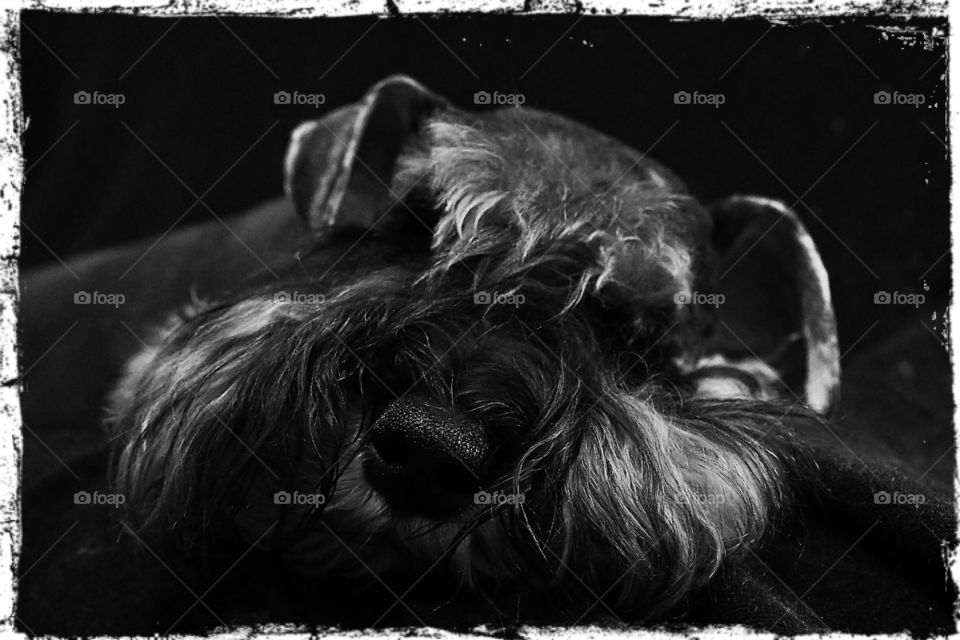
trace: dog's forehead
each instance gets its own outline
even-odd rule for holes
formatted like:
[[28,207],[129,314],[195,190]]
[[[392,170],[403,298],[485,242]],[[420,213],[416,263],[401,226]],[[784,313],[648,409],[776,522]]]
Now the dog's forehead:
[[643,154],[610,137],[555,114],[527,108],[512,108],[475,114],[454,110],[441,111],[424,121],[419,150],[402,161],[400,192],[429,173],[432,188],[447,215],[436,235],[440,239],[455,228],[457,237],[469,236],[481,222],[512,220],[522,227],[561,228],[582,232],[586,238],[593,232],[664,242],[678,248],[700,246],[712,231],[710,218],[671,172]]
[[674,174],[658,163],[625,144],[596,130],[554,113],[522,107],[500,109],[482,114],[481,126],[501,140],[504,147],[515,152],[515,157],[521,156],[545,170],[559,171],[555,178],[573,185],[591,189],[627,186],[637,181],[673,192],[685,192],[685,187]]
[[646,303],[667,304],[675,293],[691,287],[712,229],[711,217],[668,170],[618,141],[556,115],[529,109],[511,109],[478,114],[452,110],[439,111],[423,121],[415,143],[401,156],[393,187],[396,193],[428,189],[440,214],[432,240],[443,265],[471,252],[471,242],[483,232],[505,240],[510,247],[502,257],[509,264],[524,264],[554,250],[561,241],[589,248],[596,255],[583,273],[596,273],[596,287],[615,282]]

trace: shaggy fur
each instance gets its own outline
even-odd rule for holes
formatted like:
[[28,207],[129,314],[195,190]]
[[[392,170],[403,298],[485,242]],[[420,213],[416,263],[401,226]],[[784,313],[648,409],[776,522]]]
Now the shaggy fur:
[[[575,609],[600,597],[617,610],[641,616],[665,614],[768,532],[790,497],[785,488],[795,463],[787,425],[805,415],[765,401],[759,382],[715,363],[699,372],[674,364],[688,356],[688,322],[672,296],[693,286],[704,256],[682,231],[683,221],[703,216],[698,204],[654,172],[613,182],[630,163],[616,158],[593,172],[614,177],[605,183],[576,184],[566,170],[581,151],[561,136],[541,140],[516,112],[483,127],[470,127],[453,116],[433,116],[399,162],[392,189],[407,196],[402,206],[436,218],[431,239],[368,237],[350,259],[338,258],[357,238],[326,237],[296,260],[281,281],[240,286],[236,294],[201,306],[165,329],[155,348],[137,359],[115,396],[112,421],[117,442],[114,477],[138,530],[176,538],[188,553],[200,553],[226,536],[238,535],[288,559],[291,570],[330,578],[362,580],[370,574],[440,572],[450,583],[482,593],[513,588],[556,594],[558,605]],[[520,504],[478,505],[467,498],[459,509],[439,517],[396,512],[365,476],[371,428],[384,410],[400,398],[456,413],[484,426],[493,454],[475,489],[524,496]],[[322,505],[276,505],[271,498],[277,490],[323,495]],[[522,305],[477,305],[473,296],[482,291],[522,296]],[[738,399],[708,399],[703,380],[736,385]]]

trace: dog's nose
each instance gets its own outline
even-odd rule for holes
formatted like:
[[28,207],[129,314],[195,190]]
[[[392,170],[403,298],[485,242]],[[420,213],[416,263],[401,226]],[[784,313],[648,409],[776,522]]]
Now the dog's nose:
[[404,398],[391,403],[372,427],[371,440],[377,458],[368,470],[371,481],[380,492],[385,494],[394,508],[423,513],[442,513],[461,507],[467,497],[480,487],[490,450],[490,443],[481,424],[463,414],[434,407],[416,398]]

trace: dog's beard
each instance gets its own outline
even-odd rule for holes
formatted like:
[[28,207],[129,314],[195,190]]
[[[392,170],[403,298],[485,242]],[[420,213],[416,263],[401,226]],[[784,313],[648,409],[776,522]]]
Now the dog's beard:
[[[571,602],[602,599],[622,611],[661,614],[714,575],[724,561],[762,538],[789,497],[784,490],[793,459],[785,427],[800,413],[749,400],[696,400],[682,375],[671,369],[671,339],[665,339],[665,321],[654,312],[620,332],[613,312],[585,298],[556,300],[561,288],[526,268],[523,279],[483,282],[484,264],[474,264],[470,272],[449,268],[441,278],[420,278],[421,267],[388,266],[324,292],[323,303],[285,302],[276,293],[310,285],[286,283],[253,296],[204,309],[171,330],[154,356],[139,360],[116,395],[114,422],[119,443],[114,478],[131,508],[130,516],[141,529],[172,532],[201,545],[237,533],[288,558],[294,571],[367,580],[373,575],[442,573],[455,583],[482,592],[492,587],[551,591]],[[444,517],[399,513],[369,481],[364,466],[371,424],[391,401],[409,395],[424,398],[483,423],[494,445],[493,462],[481,485],[485,491],[524,496],[521,504],[478,505],[468,500]],[[471,291],[484,289],[524,293],[524,306],[478,310]],[[278,490],[323,496],[323,505],[278,505],[273,498]],[[540,266],[562,280],[556,264]]]

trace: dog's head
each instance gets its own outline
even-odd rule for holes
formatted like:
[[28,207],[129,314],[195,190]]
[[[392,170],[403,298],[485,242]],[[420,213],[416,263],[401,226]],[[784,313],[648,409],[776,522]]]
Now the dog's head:
[[480,590],[492,585],[598,595],[621,607],[639,611],[663,610],[709,579],[725,559],[764,536],[789,498],[790,424],[809,408],[826,413],[836,397],[838,360],[826,276],[811,241],[795,216],[776,201],[736,196],[707,209],[699,204],[669,171],[612,139],[551,114],[520,108],[474,113],[459,111],[408,78],[390,78],[373,87],[363,100],[295,130],[286,162],[286,187],[312,238],[279,280],[258,281],[179,320],[166,330],[155,349],[135,359],[115,398],[116,480],[141,528],[208,541],[232,534],[279,551],[300,571],[333,576],[438,573]]

